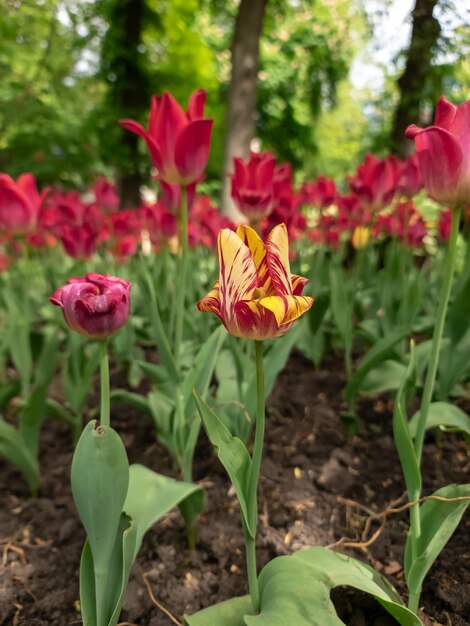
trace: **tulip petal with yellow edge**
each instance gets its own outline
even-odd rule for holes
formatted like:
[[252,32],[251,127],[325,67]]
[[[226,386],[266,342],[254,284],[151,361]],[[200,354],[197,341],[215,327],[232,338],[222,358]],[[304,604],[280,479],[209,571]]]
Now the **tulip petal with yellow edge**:
[[268,236],[265,246],[266,246],[267,263],[271,279],[272,285],[277,295],[293,295],[289,259],[289,246],[287,229],[285,224],[280,224],[274,228]]
[[271,311],[274,315],[279,326],[292,322],[298,318],[304,313],[311,308],[313,302],[313,298],[306,296],[299,296],[288,295],[284,296],[273,296],[262,299],[258,301],[259,305]]
[[248,226],[243,224],[238,226],[236,233],[250,250],[258,273],[258,288],[264,289],[266,293],[269,293],[271,284],[266,257],[266,250],[265,245],[255,230]]
[[216,314],[221,319],[220,301],[219,288],[219,281],[216,282],[212,290],[203,298],[197,303],[197,307],[200,311],[205,312],[212,312]]
[[235,232],[229,229],[223,229],[219,232],[218,241],[218,249],[220,270],[219,275],[219,299],[221,307],[221,315],[227,327],[231,325],[235,314],[234,309],[236,303],[242,300],[252,300],[257,284],[257,271],[250,250]]

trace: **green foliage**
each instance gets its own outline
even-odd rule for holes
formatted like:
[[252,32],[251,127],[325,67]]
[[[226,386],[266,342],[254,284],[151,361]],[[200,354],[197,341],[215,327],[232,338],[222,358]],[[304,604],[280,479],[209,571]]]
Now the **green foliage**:
[[261,599],[261,610],[259,615],[252,615],[247,597],[236,598],[201,611],[191,616],[185,616],[185,626],[209,626],[216,623],[233,626],[282,626],[286,624],[300,626],[341,626],[345,623],[337,616],[335,608],[330,598],[330,591],[337,586],[350,586],[373,596],[396,621],[403,626],[422,626],[419,618],[405,607],[395,589],[379,574],[369,566],[353,558],[322,548],[308,548],[287,556],[277,557],[268,563],[259,576]]

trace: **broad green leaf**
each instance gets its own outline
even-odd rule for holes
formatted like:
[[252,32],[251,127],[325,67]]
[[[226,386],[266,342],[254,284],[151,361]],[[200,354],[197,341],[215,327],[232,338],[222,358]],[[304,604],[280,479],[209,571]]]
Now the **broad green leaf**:
[[406,365],[394,360],[387,360],[378,364],[371,370],[367,374],[364,378],[358,391],[360,394],[369,395],[376,395],[388,391],[394,391],[398,389],[401,381],[406,372]]
[[[446,402],[434,402],[430,404],[427,418],[426,429],[441,427],[445,429],[456,429],[470,436],[470,416],[456,406]],[[419,413],[419,411],[414,414],[409,423],[409,428],[412,438],[416,436]]]
[[140,547],[144,535],[154,523],[169,511],[194,493],[202,493],[201,488],[194,484],[180,481],[154,472],[140,464],[132,464],[129,470],[129,488],[123,509],[131,518],[136,527],[135,557]]
[[255,529],[250,527],[247,503],[246,499],[248,486],[248,481],[251,464],[251,459],[248,451],[244,443],[239,439],[232,436],[230,432],[218,417],[202,399],[201,399],[195,391],[195,402],[209,439],[217,451],[218,456],[227,471],[240,503],[243,518],[250,534],[254,539],[255,533]]
[[438,379],[438,385],[439,397],[444,399],[449,396],[454,388],[466,375],[470,370],[470,361],[469,357],[470,351],[470,328],[464,333],[455,344],[453,341],[446,342],[441,351],[439,362]]
[[406,542],[404,563],[406,580],[410,591],[419,592],[422,586],[425,577],[436,559],[454,532],[470,502],[470,484],[457,485],[451,484],[438,490],[432,495],[443,498],[468,498],[448,503],[437,499],[428,499],[420,506],[421,534],[417,542],[417,557],[413,562],[411,551],[411,539],[409,534]]
[[324,548],[308,548],[289,556],[277,557],[264,568],[259,577],[261,600],[261,613],[256,616],[245,616],[246,626],[284,626],[292,624],[296,626],[340,626],[344,624],[338,617],[330,597],[331,589],[340,586],[349,586],[372,595],[402,626],[421,626],[420,620],[402,604],[399,596],[392,586],[377,572],[369,566],[355,559]]
[[116,540],[124,503],[127,494],[129,479],[129,469],[126,451],[118,434],[110,427],[98,426],[96,420],[87,424],[77,445],[73,459],[71,473],[72,492],[81,521],[85,528],[92,553],[96,578],[106,574]]
[[408,331],[405,329],[398,329],[381,339],[368,351],[359,364],[355,372],[347,384],[345,390],[345,398],[348,404],[352,404],[367,374],[381,363],[395,356],[396,354],[395,349],[396,344],[406,336]]
[[96,605],[95,579],[93,559],[89,542],[87,540],[84,545],[82,552],[80,563],[80,610],[83,622],[83,626],[97,626]]
[[249,596],[236,597],[221,603],[211,606],[192,615],[184,615],[184,626],[245,626],[244,616],[252,612],[251,600]]
[[0,455],[4,457],[21,471],[28,484],[31,492],[35,495],[39,486],[40,478],[39,466],[37,459],[25,443],[19,431],[11,425],[0,418]]
[[419,462],[416,456],[408,424],[407,409],[407,403],[410,393],[414,390],[415,384],[415,367],[414,346],[412,342],[411,346],[410,359],[408,367],[403,377],[396,395],[395,400],[393,418],[393,430],[395,442],[397,449],[404,476],[405,482],[410,499],[417,497],[421,492],[421,476]]

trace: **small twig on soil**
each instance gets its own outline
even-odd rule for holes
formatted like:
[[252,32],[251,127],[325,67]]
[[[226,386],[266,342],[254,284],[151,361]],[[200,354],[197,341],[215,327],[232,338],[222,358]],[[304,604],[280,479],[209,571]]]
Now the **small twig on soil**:
[[[357,541],[344,537],[334,543],[329,545],[329,549],[340,546],[354,548],[366,548],[371,545],[378,539],[386,525],[388,516],[401,513],[416,505],[428,500],[436,500],[444,502],[449,502],[470,501],[470,497],[466,496],[451,498],[447,498],[434,495],[430,495],[407,503],[397,508],[396,504],[401,500],[403,496],[396,500],[392,501],[386,509],[377,513],[370,512],[365,522],[364,530],[362,534],[363,541]],[[338,497],[338,502],[342,502],[349,506],[353,506],[361,510],[369,512],[370,510],[363,505],[354,501]],[[370,538],[366,539],[369,533],[372,522],[380,520],[380,526]]]
[[152,591],[150,584],[147,579],[147,573],[143,573],[142,576],[148,592],[150,598],[153,604],[167,616],[177,626],[182,626],[184,625],[175,618],[166,608],[157,601]]

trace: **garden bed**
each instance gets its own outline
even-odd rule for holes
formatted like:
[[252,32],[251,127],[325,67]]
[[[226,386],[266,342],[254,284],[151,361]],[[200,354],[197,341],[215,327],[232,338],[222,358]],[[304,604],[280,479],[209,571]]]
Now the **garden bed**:
[[[403,591],[402,551],[407,529],[407,512],[373,520],[367,533],[366,522],[375,513],[404,503],[404,485],[391,431],[391,404],[386,398],[360,401],[359,413],[365,425],[360,434],[349,438],[340,419],[344,381],[341,360],[332,357],[317,371],[299,353],[294,353],[268,401],[267,437],[260,486],[260,512],[258,554],[260,568],[272,557],[312,545],[338,545],[337,549],[351,553],[373,565]],[[43,481],[38,498],[30,498],[25,483],[13,467],[0,458],[0,478],[4,494],[0,511],[1,568],[0,587],[0,626],[70,626],[81,623],[78,600],[78,565],[85,536],[71,497],[69,474],[73,450],[69,432],[59,424],[47,421],[42,434],[40,459]],[[197,553],[189,556],[185,544],[184,526],[178,512],[174,510],[147,534],[133,570],[121,622],[149,626],[167,626],[172,623],[162,607],[180,620],[182,615],[247,591],[238,504],[227,477],[204,435],[195,454],[195,479],[205,486],[208,504],[200,520]],[[422,616],[429,625],[460,626],[470,625],[470,524],[468,513],[433,567],[425,583],[421,604],[425,609]],[[424,494],[452,482],[467,482],[470,465],[470,450],[459,435],[443,435],[438,446],[433,436],[427,438],[423,459]],[[113,413],[113,424],[125,441],[130,462],[140,462],[159,472],[171,474],[169,456],[155,440],[151,421],[124,406]],[[396,622],[359,595],[352,595],[346,590],[336,590],[334,598],[339,613],[345,624],[387,626]],[[344,543],[365,543],[376,534],[378,539],[369,545],[357,548],[347,547]]]

